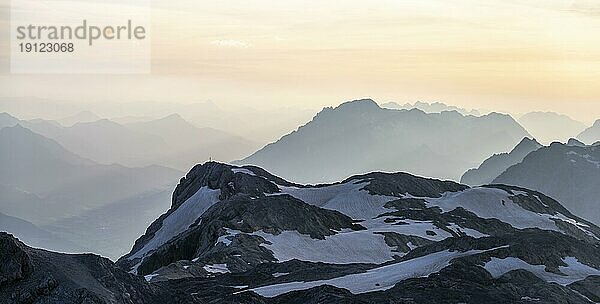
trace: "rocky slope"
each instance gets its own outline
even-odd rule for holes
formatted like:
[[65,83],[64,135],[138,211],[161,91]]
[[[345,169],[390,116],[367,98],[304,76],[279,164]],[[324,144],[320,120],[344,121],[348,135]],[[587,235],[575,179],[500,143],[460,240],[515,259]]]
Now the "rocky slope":
[[493,180],[510,167],[521,162],[528,154],[542,147],[535,139],[524,138],[514,149],[507,153],[496,154],[487,159],[477,168],[468,170],[461,178],[461,183],[469,185],[483,185],[491,183]]
[[583,146],[575,141],[570,141],[570,144],[554,143],[529,154],[522,162],[511,167],[495,179],[494,183],[510,184],[525,187],[543,192],[559,200],[571,211],[595,223],[600,225],[600,182],[600,146]]
[[325,108],[309,122],[295,131],[270,144],[238,163],[260,166],[273,173],[295,182],[308,183],[335,182],[352,175],[381,170],[386,171],[402,171],[425,176],[457,180],[467,170],[479,164],[490,155],[511,149],[523,138],[530,135],[510,116],[494,113],[479,117],[462,115],[458,112],[426,113],[418,109],[408,110],[381,109],[373,100],[357,100],[342,104],[335,108]]
[[0,303],[65,303],[96,303],[101,304],[116,303],[165,303],[170,300],[168,294],[146,283],[144,279],[124,272],[107,259],[95,255],[87,254],[72,255],[56,253],[28,247],[10,235],[0,231]]
[[144,276],[156,288],[184,293],[195,302],[242,303],[380,303],[384,301],[403,303],[491,302],[496,303],[591,303],[599,300],[596,290],[600,287],[600,228],[572,214],[559,203],[542,193],[512,186],[497,185],[471,188],[457,183],[416,177],[405,173],[373,173],[354,176],[339,183],[313,186],[290,183],[256,167],[238,167],[211,162],[194,167],[182,180],[174,192],[171,209],[156,220],[136,242],[131,252],[116,263],[129,272]]

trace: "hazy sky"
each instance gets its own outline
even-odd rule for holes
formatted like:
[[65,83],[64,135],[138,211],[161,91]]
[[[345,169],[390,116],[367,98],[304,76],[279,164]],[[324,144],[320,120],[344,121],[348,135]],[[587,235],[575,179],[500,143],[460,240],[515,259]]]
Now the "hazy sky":
[[[560,111],[587,122],[600,117],[600,0],[511,0],[500,1],[434,0],[316,1],[310,0],[260,1],[162,1],[154,0],[152,6],[152,74],[123,76],[111,75],[12,75],[8,73],[6,45],[8,39],[3,39],[2,70],[0,77],[0,97],[30,96],[77,101],[123,102],[137,100],[174,101],[182,102],[209,101],[224,105],[289,106],[316,108],[337,104],[345,100],[370,97],[382,102],[440,101],[465,107],[517,112],[536,110]],[[7,7],[4,3],[2,38],[7,37],[6,23]]]

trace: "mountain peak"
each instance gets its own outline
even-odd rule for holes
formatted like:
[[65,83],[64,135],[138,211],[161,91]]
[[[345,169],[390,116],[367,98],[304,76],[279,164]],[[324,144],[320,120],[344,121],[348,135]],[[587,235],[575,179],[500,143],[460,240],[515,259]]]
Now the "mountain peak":
[[356,110],[368,110],[381,109],[377,103],[371,99],[358,99],[360,100],[356,100],[345,102],[336,107],[335,110],[349,109]]
[[179,114],[177,113],[173,113],[158,120],[164,120],[181,121],[185,121],[183,117]]
[[516,149],[520,148],[521,147],[530,147],[532,146],[539,147],[543,146],[534,138],[524,137],[521,141],[515,148]]
[[586,145],[580,141],[574,138],[570,138],[567,143],[566,145],[568,146],[585,147]]

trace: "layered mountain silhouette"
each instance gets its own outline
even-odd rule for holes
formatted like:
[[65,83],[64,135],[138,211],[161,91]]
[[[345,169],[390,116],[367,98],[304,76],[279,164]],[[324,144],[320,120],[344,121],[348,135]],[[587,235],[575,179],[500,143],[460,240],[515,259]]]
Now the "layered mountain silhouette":
[[293,181],[309,183],[329,182],[342,179],[348,176],[377,170],[388,171],[405,171],[420,175],[458,180],[464,172],[480,163],[491,154],[509,150],[529,134],[517,123],[510,116],[494,113],[480,117],[462,115],[457,112],[446,112],[429,114],[417,109],[409,110],[394,110],[381,108],[371,100],[359,100],[345,103],[335,108],[325,108],[308,123],[277,141],[266,146],[238,163],[257,165]]
[[496,154],[487,159],[477,168],[468,170],[461,178],[461,183],[474,186],[477,185],[485,185],[490,183],[503,172],[510,167],[521,162],[528,154],[542,147],[535,139],[525,138],[510,152],[506,153]]
[[64,126],[71,126],[77,123],[85,123],[97,121],[102,119],[101,117],[90,111],[81,111],[81,112],[59,119],[57,122]]
[[19,218],[6,215],[7,214],[0,213],[0,231],[8,232],[13,234],[24,242],[33,247],[44,248],[51,250],[65,252],[81,252],[85,250],[84,248],[64,239],[57,235],[37,226],[30,222]]
[[[151,193],[171,189],[183,173],[176,170],[157,166],[138,168],[131,168],[118,165],[101,165],[70,152],[56,142],[19,125],[0,129],[0,203],[0,212],[29,221],[40,227],[51,224],[66,218],[77,217],[98,208],[127,199],[131,200],[136,198],[143,199]],[[83,240],[77,246],[115,257],[114,251],[101,250],[98,246],[97,236]],[[126,219],[133,222],[141,221],[143,225],[156,216],[156,212],[149,215],[139,212],[137,218],[131,219],[131,214],[114,214],[117,219]],[[141,231],[133,231],[125,229],[111,236],[116,241],[124,235],[129,235],[128,241]],[[89,226],[92,222],[86,222],[75,229],[80,234],[88,229],[95,230],[99,228]],[[97,219],[105,224],[112,222],[106,219]],[[62,248],[62,251],[70,251],[70,248]],[[46,229],[55,233],[55,229]],[[58,247],[47,247],[59,250]]]
[[535,138],[544,144],[549,144],[554,141],[565,142],[569,139],[574,137],[585,129],[585,124],[575,120],[566,115],[553,112],[530,112],[518,118],[518,122]]
[[571,140],[570,144],[552,143],[549,147],[544,147],[527,155],[522,162],[511,167],[494,179],[493,183],[516,185],[543,192],[559,200],[571,211],[595,223],[600,223],[600,189],[598,181],[600,181],[600,146],[586,146]]
[[600,120],[597,120],[592,126],[585,130],[576,137],[587,144],[593,144],[599,141],[600,141]]
[[466,116],[467,115],[479,116],[482,114],[477,110],[469,110],[462,108],[445,104],[440,102],[429,103],[425,102],[416,102],[413,104],[409,103],[401,104],[394,102],[382,103],[380,107],[391,109],[408,110],[415,109],[419,109],[427,113],[440,113],[446,111],[456,111]]
[[39,119],[17,122],[33,131],[58,142],[68,150],[76,154],[102,164],[118,164],[136,167],[154,165],[159,165],[187,171],[199,159],[215,159],[225,161],[234,160],[249,154],[258,148],[259,144],[225,132],[209,128],[199,128],[189,123],[176,113],[163,118],[149,121],[122,124],[106,119],[84,122],[78,122],[66,127],[53,121]]
[[125,126],[130,129],[145,134],[150,134],[160,137],[164,146],[155,151],[156,155],[152,155],[148,162],[162,164],[171,167],[186,170],[195,165],[198,159],[207,159],[211,158],[226,161],[233,160],[249,154],[258,148],[259,144],[225,132],[210,128],[199,128],[194,126],[186,121],[178,114],[174,114],[160,119],[151,121],[126,124]]
[[68,126],[74,122],[90,122],[90,118],[81,114],[92,113],[98,113],[102,117],[121,123],[148,121],[167,116],[173,113],[178,113],[187,121],[199,127],[208,127],[241,137],[252,142],[263,144],[277,139],[282,135],[296,129],[298,125],[308,120],[315,114],[314,110],[290,106],[283,103],[277,106],[254,107],[248,103],[241,103],[234,106],[228,106],[211,102],[199,102],[183,103],[163,101],[139,101],[122,103],[116,108],[113,103],[104,103],[82,102],[76,103],[34,98],[0,98],[0,109],[21,118],[42,117],[52,119],[59,117],[61,122]]

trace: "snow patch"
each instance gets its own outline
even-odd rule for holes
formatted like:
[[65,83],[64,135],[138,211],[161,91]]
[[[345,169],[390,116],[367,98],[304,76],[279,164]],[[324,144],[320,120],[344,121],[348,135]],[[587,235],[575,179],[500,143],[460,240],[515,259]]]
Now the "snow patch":
[[397,199],[397,197],[378,195],[371,195],[367,190],[360,190],[370,182],[366,181],[350,181],[350,182],[321,187],[309,188],[288,187],[280,186],[281,192],[274,195],[288,194],[305,202],[325,209],[336,210],[355,219],[371,219],[390,210],[383,207],[387,202]]
[[150,275],[145,275],[144,278],[147,282],[149,282],[155,277],[159,275],[160,274],[148,274]]
[[493,257],[490,261],[485,264],[484,268],[495,278],[499,277],[512,270],[519,269],[527,270],[546,282],[555,283],[565,286],[577,281],[582,280],[592,275],[600,275],[600,270],[591,267],[581,263],[575,257],[567,257],[562,260],[569,266],[564,267],[559,265],[559,271],[565,275],[557,274],[545,271],[546,265],[532,265],[520,259],[512,257],[508,257],[504,259],[500,259]]
[[392,260],[394,254],[384,241],[384,236],[375,234],[371,231],[362,230],[360,231],[344,230],[343,232],[331,236],[327,236],[324,240],[314,239],[307,235],[301,234],[296,231],[284,231],[277,235],[274,235],[260,231],[252,234],[260,236],[272,244],[261,244],[266,248],[272,251],[276,259],[282,262],[296,259],[313,262],[320,262],[336,264],[359,263],[375,263],[377,264]]
[[230,273],[229,269],[228,269],[226,264],[214,264],[212,265],[206,265],[202,268],[205,270],[210,273]]
[[255,176],[257,175],[253,172],[247,169],[243,168],[233,168],[230,170],[232,170],[234,174],[239,173],[247,174],[248,175]]
[[439,198],[424,198],[429,207],[436,206],[440,207],[444,212],[448,212],[460,207],[472,212],[482,218],[495,218],[509,224],[518,229],[533,228],[538,228],[546,230],[551,230],[560,231],[549,214],[542,214],[530,211],[523,208],[511,200],[509,193],[501,189],[478,187],[465,190],[461,192],[448,192]]
[[228,246],[232,243],[231,238],[236,235],[241,233],[241,231],[225,228],[226,232],[226,234],[219,237],[217,240],[215,245],[219,243],[219,242],[225,244],[223,245]]
[[292,291],[299,290],[303,290],[326,284],[346,289],[355,294],[386,290],[393,287],[397,283],[410,278],[426,277],[441,270],[449,265],[451,260],[459,257],[472,255],[482,252],[481,250],[473,250],[468,252],[448,251],[442,251],[406,261],[372,269],[362,273],[348,275],[331,279],[307,282],[292,282],[259,287],[251,290],[262,296],[269,297],[274,297]]
[[205,186],[201,188],[192,196],[186,200],[183,204],[167,217],[163,221],[161,228],[157,231],[152,239],[145,244],[145,246],[128,258],[130,260],[143,257],[146,254],[164,244],[187,229],[210,207],[214,204],[219,201],[220,190],[212,190]]

